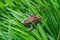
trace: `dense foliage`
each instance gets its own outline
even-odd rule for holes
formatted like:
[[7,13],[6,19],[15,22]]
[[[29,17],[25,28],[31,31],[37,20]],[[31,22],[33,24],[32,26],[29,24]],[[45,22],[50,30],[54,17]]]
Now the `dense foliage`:
[[[60,0],[0,0],[0,40],[60,40]],[[33,14],[36,16],[39,15],[40,17],[40,22],[35,24],[36,23],[32,23],[33,25],[33,29],[29,31],[28,32],[29,26],[26,26],[22,23],[24,20],[25,19],[30,15]]]

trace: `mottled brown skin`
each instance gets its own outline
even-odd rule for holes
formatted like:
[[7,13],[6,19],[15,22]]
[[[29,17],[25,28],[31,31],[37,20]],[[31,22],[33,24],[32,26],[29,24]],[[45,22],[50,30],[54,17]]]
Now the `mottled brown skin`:
[[33,27],[31,22],[36,23],[40,22],[40,16],[30,15],[26,20],[25,19],[23,24],[27,26],[30,26],[29,30],[31,30]]
[[29,15],[31,16],[27,18],[31,21],[31,22],[36,23],[40,21],[40,17],[39,16],[31,15]]

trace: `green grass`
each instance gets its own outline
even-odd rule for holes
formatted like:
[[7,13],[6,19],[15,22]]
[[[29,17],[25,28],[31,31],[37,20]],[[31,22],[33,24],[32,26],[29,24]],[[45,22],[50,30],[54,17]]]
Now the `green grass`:
[[[60,40],[60,0],[0,0],[0,40]],[[29,27],[28,27],[23,24],[22,23],[23,20],[27,18],[30,14],[35,14],[36,16],[39,15],[40,17],[41,18],[39,23],[33,24],[34,28],[30,31],[28,31]]]

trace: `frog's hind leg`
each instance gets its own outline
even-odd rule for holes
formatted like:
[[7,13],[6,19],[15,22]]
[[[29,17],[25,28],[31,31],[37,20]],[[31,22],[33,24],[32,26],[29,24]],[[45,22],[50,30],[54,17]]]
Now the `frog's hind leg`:
[[33,25],[30,25],[30,28],[27,30],[29,31],[33,29]]

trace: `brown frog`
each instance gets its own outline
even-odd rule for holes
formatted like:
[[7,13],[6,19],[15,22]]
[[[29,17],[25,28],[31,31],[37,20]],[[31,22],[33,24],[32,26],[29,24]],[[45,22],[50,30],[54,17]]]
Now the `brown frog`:
[[24,20],[23,24],[27,26],[29,26],[31,27],[27,30],[31,30],[33,27],[32,23],[36,23],[40,22],[40,16],[31,15],[25,20]]

